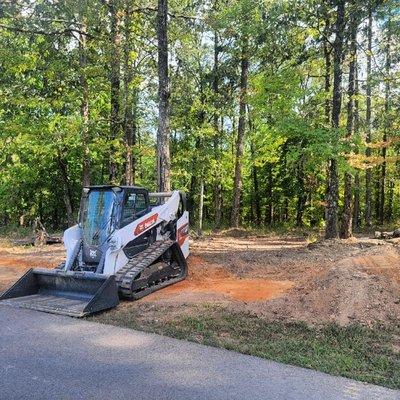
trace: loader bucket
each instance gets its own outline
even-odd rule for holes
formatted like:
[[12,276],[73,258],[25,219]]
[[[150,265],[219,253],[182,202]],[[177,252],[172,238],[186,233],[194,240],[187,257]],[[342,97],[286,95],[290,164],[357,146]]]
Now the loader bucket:
[[0,300],[9,305],[52,313],[80,317],[117,306],[119,302],[118,291],[114,276],[107,276],[93,273],[42,269],[31,269],[24,275],[10,288],[0,296]]

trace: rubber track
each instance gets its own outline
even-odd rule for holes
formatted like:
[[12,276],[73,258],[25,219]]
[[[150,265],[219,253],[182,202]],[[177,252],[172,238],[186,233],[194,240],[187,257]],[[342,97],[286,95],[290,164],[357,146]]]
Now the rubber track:
[[123,297],[132,298],[136,299],[144,296],[158,289],[160,287],[154,287],[153,289],[143,290],[142,294],[135,295],[132,291],[132,283],[136,277],[161,256],[174,244],[174,241],[168,239],[163,241],[156,241],[143,251],[139,253],[129,260],[127,264],[116,273],[116,281],[118,285],[120,293]]

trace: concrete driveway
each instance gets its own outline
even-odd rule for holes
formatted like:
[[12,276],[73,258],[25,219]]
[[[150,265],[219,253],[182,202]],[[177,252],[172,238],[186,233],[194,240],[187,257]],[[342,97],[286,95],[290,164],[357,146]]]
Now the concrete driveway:
[[156,400],[163,399],[184,400],[199,399],[254,400],[258,399],[285,400],[341,400],[352,399],[381,400],[400,399],[400,392],[336,377],[305,369],[281,364],[220,349],[208,347],[151,334],[64,317],[0,305],[0,398],[4,400],[19,399],[57,400],[62,399],[115,399]]

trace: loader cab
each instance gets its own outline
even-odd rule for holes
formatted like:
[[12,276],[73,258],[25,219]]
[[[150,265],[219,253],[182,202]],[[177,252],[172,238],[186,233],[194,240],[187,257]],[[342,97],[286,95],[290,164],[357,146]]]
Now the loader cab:
[[81,202],[81,206],[79,216],[79,225],[82,230],[82,262],[91,270],[102,261],[102,258],[108,247],[108,238],[116,229],[120,229],[146,214],[150,209],[148,190],[143,188],[128,186],[93,186],[84,188]]
[[[148,191],[142,187],[120,186],[93,186],[84,188],[81,204],[79,219],[79,223],[81,227],[86,235],[89,242],[95,240],[98,244],[102,236],[106,236],[114,230],[119,229],[127,225],[146,214],[151,210]],[[97,233],[94,238],[89,236],[93,233]]]

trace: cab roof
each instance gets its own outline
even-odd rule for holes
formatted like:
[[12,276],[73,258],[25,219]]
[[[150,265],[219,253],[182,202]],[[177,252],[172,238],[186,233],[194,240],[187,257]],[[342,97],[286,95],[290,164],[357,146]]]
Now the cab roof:
[[123,191],[129,189],[144,191],[148,192],[148,189],[138,186],[118,185],[90,185],[92,186],[87,186],[83,188],[83,191],[87,193],[92,190],[113,190],[114,192],[118,192]]

